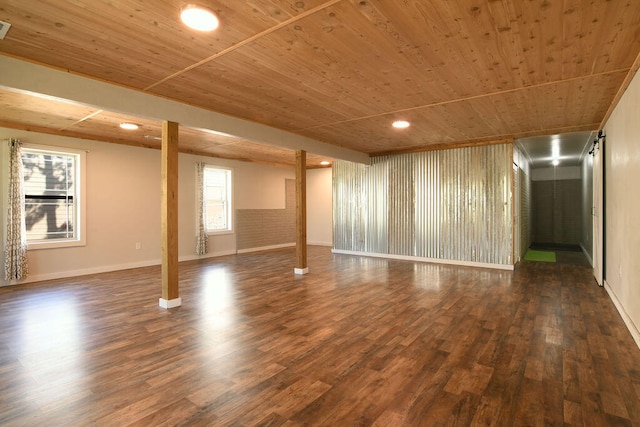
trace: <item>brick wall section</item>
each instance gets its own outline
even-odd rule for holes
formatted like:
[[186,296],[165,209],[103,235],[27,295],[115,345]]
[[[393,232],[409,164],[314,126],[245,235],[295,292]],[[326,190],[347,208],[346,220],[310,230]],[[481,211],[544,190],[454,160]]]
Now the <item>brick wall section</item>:
[[296,242],[296,195],[295,180],[287,179],[285,183],[286,198],[285,209],[236,209],[237,250],[239,250],[294,243]]
[[537,243],[579,244],[581,228],[581,180],[558,180],[556,181],[533,181],[533,209],[532,216],[534,221],[533,226],[533,241]]

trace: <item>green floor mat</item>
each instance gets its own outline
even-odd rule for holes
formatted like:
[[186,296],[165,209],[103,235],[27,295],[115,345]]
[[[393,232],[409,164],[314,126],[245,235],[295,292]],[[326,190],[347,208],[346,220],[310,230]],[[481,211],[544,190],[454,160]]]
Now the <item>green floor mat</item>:
[[529,250],[525,253],[524,259],[530,261],[556,262],[556,252],[547,251]]

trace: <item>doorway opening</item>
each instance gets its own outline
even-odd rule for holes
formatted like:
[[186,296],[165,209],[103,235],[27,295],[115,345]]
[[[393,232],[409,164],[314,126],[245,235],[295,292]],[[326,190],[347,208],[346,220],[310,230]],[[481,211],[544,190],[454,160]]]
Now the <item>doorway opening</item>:
[[520,257],[524,258],[527,251],[536,251],[542,253],[552,253],[557,263],[580,265],[587,267],[593,266],[593,158],[589,154],[595,132],[578,132],[574,133],[517,139],[515,144],[514,159],[518,156],[518,174],[516,194],[520,234]]

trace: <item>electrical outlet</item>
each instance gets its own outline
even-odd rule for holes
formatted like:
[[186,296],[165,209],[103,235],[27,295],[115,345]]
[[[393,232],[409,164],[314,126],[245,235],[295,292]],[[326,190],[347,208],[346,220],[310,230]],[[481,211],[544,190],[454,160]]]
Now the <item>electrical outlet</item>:
[[135,244],[135,248],[136,250],[140,250],[141,248],[141,244],[140,242],[136,242]]

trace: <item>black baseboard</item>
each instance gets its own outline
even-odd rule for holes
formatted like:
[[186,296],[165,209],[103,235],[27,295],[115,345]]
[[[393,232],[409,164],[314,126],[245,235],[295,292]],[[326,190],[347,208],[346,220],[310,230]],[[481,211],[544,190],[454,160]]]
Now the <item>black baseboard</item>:
[[530,249],[535,250],[565,251],[582,252],[582,250],[579,244],[568,244],[558,243],[538,242],[534,242],[530,245]]

